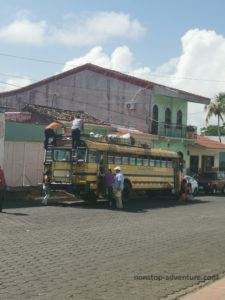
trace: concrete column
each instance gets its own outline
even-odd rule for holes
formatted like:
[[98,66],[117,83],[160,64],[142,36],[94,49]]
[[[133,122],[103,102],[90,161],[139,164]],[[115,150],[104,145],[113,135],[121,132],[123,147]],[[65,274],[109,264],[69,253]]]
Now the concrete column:
[[0,164],[3,169],[4,167],[4,148],[5,132],[5,117],[4,113],[0,113]]

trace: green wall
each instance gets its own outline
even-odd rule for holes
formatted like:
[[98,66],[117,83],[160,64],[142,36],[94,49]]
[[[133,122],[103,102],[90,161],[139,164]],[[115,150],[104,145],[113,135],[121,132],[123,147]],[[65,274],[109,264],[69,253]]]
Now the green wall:
[[[16,141],[37,142],[44,142],[44,132],[46,125],[33,124],[27,123],[14,122],[6,121],[5,128],[5,141]],[[87,133],[92,132],[105,135],[109,133],[110,132],[116,131],[116,128],[114,128],[99,126],[85,125],[84,128],[84,132]],[[60,127],[57,131],[57,133],[61,134],[61,130]],[[71,125],[67,126],[65,127],[70,127]]]
[[11,122],[6,121],[5,124],[5,141],[16,141],[37,142],[43,142],[44,140],[44,130],[46,126],[46,125],[31,124],[27,123]]
[[152,95],[152,107],[156,104],[158,105],[159,117],[158,121],[161,122],[165,122],[165,111],[168,106],[171,110],[171,121],[172,123],[176,123],[176,115],[178,110],[181,109],[181,110],[183,114],[182,123],[183,125],[187,125],[187,101],[182,99],[174,98],[165,96],[157,95]]

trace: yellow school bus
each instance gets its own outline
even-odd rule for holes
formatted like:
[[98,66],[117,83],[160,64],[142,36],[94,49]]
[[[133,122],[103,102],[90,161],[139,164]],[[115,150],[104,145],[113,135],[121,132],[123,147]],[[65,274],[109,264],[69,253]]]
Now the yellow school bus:
[[142,190],[149,194],[153,191],[166,192],[178,195],[180,191],[180,186],[181,178],[179,158],[178,154],[174,152],[158,149],[153,149],[115,143],[89,138],[83,138],[79,147],[75,150],[71,150],[71,140],[68,138],[62,138],[57,140],[57,146],[46,150],[45,165],[45,169],[50,169],[52,173],[51,186],[57,189],[65,189],[74,193],[79,193],[87,200],[92,200],[96,199],[102,188],[102,176],[99,176],[99,172],[104,173],[110,168],[114,172],[115,166],[120,166],[124,177],[124,183],[123,198],[127,200],[132,190]]

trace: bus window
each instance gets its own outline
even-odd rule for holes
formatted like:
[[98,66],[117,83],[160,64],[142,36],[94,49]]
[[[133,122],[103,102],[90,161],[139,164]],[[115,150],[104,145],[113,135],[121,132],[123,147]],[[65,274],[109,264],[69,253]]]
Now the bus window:
[[119,164],[117,165],[121,164],[121,157],[119,156],[115,156],[115,164]]
[[77,154],[77,160],[84,160],[82,161],[86,162],[86,149],[79,149],[78,147]]
[[145,158],[143,160],[143,166],[148,166],[148,160],[149,159]]
[[108,164],[114,164],[114,156],[112,155],[108,155]]
[[172,160],[167,160],[167,168],[173,168],[173,164]]
[[96,163],[97,161],[97,152],[93,150],[89,150],[88,153],[88,162],[91,163]]
[[154,167],[155,165],[155,160],[152,158],[154,157],[150,158],[149,162],[149,166]]
[[45,160],[46,162],[54,160],[53,159],[52,154],[52,150],[48,150],[46,151]]
[[128,165],[129,163],[129,158],[127,157],[122,157],[122,164],[124,165]]
[[136,158],[132,157],[130,157],[130,165],[135,165],[136,163]]
[[159,167],[161,166],[160,160],[160,157],[156,157],[156,165],[154,166]]
[[137,158],[137,166],[142,166],[143,164],[143,159],[141,158]]
[[166,160],[164,159],[166,158],[162,158],[161,165],[161,167],[166,168],[167,164]]
[[56,149],[58,150],[54,150],[54,161],[70,161],[71,159],[71,152],[70,150],[60,149]]

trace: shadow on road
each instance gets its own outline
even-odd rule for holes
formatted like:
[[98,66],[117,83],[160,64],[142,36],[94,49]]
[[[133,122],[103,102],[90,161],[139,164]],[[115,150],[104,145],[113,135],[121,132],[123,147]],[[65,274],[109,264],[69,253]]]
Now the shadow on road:
[[20,213],[13,213],[6,211],[2,211],[1,213],[9,215],[22,216],[27,216],[30,214]]
[[[182,202],[176,200],[172,197],[155,195],[154,198],[149,199],[144,195],[134,195],[128,203],[124,203],[124,207],[123,212],[143,213],[149,210],[156,209],[173,207],[180,206],[187,206],[207,203],[213,201],[207,195],[201,194],[198,196],[196,196],[196,200],[192,201]],[[107,199],[100,199],[95,203],[89,203],[79,199],[69,194],[61,194],[53,193],[50,198],[48,206],[69,207],[79,208],[86,209],[105,209],[110,210],[109,205]],[[42,207],[41,200],[42,198],[40,190],[35,195],[40,197],[33,198],[27,197],[23,193],[22,197],[17,197],[16,193],[14,198],[8,198],[3,207],[3,211],[6,209],[13,209],[29,207]],[[214,195],[210,197],[223,198],[225,196],[220,195]],[[25,214],[16,213],[4,212],[8,214],[21,215],[27,215]],[[118,209],[114,209],[115,213]]]
[[[151,200],[145,197],[140,197],[138,198],[131,199],[128,203],[124,203],[124,209],[120,211],[126,212],[139,213],[144,213],[149,210],[156,209],[173,207],[182,206],[186,206],[204,204],[212,201],[202,200],[197,199],[192,201],[181,202],[168,197],[156,197]],[[114,208],[114,209],[109,208],[109,204],[107,200],[103,199],[98,200],[96,203],[89,203],[78,199],[74,201],[74,198],[70,199],[49,200],[48,206],[67,207],[79,208],[84,209],[90,209],[94,210],[99,209],[111,210],[117,212],[118,210]],[[9,201],[5,204],[4,209],[20,208],[31,207],[42,207],[41,201],[33,200],[27,200],[19,201],[13,200],[15,201]],[[4,212],[8,214],[21,215],[25,215],[27,214]]]

